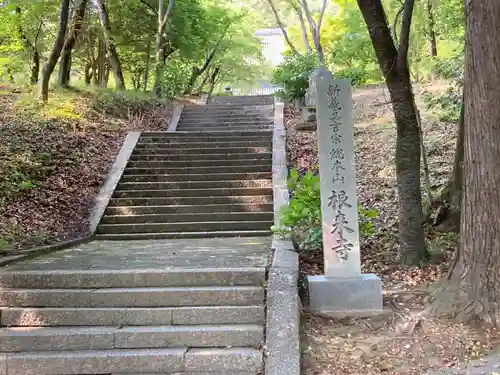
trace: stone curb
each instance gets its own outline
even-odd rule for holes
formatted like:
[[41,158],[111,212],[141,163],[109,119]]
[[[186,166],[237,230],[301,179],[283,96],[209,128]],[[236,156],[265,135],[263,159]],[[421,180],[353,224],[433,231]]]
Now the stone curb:
[[172,110],[172,114],[168,125],[167,132],[175,132],[183,110],[184,109],[184,105],[174,100]]
[[[266,355],[265,375],[300,375],[300,300],[298,294],[298,283],[299,265],[298,254],[293,251],[293,245],[291,239],[274,234],[272,244],[274,255],[269,272],[267,290],[266,343]],[[279,225],[279,211],[283,205],[288,203],[289,195],[286,181],[288,173],[286,163],[286,138],[283,121],[283,104],[275,102],[275,122],[273,136],[273,176],[274,198],[275,226]]]
[[0,259],[0,267],[16,262],[29,259],[84,243],[89,242],[93,239],[95,232],[116,187],[120,179],[134,149],[142,132],[129,132],[126,137],[120,150],[109,172],[105,181],[98,194],[94,199],[93,206],[88,216],[89,227],[87,236],[68,241],[46,246],[32,248],[17,254]]

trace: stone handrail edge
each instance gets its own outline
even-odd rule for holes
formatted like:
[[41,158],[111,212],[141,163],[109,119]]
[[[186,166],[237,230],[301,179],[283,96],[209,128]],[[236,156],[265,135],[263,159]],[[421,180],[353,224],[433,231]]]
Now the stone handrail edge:
[[[300,321],[301,305],[298,293],[299,262],[297,253],[293,251],[293,245],[290,238],[274,234],[272,244],[274,255],[269,271],[267,289],[266,340],[266,354],[265,375],[300,375],[300,364],[301,360],[300,345]],[[288,174],[286,156],[286,134],[284,126],[284,103],[277,103],[275,97],[275,119],[273,135],[273,181],[274,203],[275,226],[279,226],[279,212],[282,206],[288,203],[289,195],[286,181]]]

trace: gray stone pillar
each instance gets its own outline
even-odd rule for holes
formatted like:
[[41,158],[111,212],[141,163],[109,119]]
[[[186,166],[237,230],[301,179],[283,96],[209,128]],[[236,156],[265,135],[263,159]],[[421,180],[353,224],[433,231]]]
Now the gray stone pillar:
[[382,312],[382,295],[381,280],[375,274],[361,274],[358,215],[357,206],[354,131],[352,119],[352,94],[351,85],[348,79],[334,80],[332,73],[322,67],[311,73],[310,87],[307,97],[308,102],[316,106],[321,198],[323,244],[325,276],[308,276],[311,308],[312,310],[335,316],[355,316],[376,314]]

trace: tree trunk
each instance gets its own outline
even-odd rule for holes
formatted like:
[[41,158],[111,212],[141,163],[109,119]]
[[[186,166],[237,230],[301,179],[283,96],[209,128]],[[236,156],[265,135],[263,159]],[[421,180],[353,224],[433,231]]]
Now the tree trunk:
[[33,51],[31,65],[30,83],[33,85],[37,84],[39,79],[40,65],[40,56],[37,48],[36,47]]
[[282,32],[285,40],[294,55],[300,55],[300,54],[290,39],[288,34],[283,23],[282,22],[275,5],[273,1],[274,0],[267,0],[275,17],[276,22],[278,26]]
[[210,76],[210,84],[208,94],[209,97],[211,97],[215,88],[216,80],[221,70],[221,67],[219,66],[215,68],[213,72]]
[[[500,38],[500,1],[489,0],[479,3],[465,2],[466,28],[465,61],[465,88],[463,192],[461,217],[459,257],[451,274],[451,278],[442,296],[450,298],[455,304],[451,307],[461,320],[477,319],[500,326],[500,275],[498,271],[500,267],[500,221],[498,217],[500,213],[500,130],[498,124],[500,124],[500,69],[500,46],[497,42]],[[451,297],[450,290],[457,291]],[[441,306],[440,311],[448,312]]]
[[396,122],[397,131],[396,152],[396,168],[399,203],[399,227],[400,253],[402,262],[406,264],[419,264],[427,255],[424,239],[423,222],[421,202],[420,171],[420,133],[408,66],[408,51],[411,20],[413,9],[413,0],[406,0],[402,29],[400,39],[399,52],[396,48],[387,23],[387,19],[384,9],[380,0],[357,0],[366,23],[378,60],[389,90]]
[[164,39],[162,34],[158,32],[156,39],[156,52],[155,56],[156,58],[155,71],[154,90],[156,97],[162,97],[162,80],[165,64],[164,58],[165,54],[164,47]]
[[304,17],[300,9],[296,9],[296,11],[298,15],[301,27],[301,33],[303,42],[305,46],[306,50],[307,53],[311,53],[312,51],[309,41],[306,24],[305,23]]
[[218,41],[206,59],[202,68],[194,67],[192,68],[192,72],[187,86],[184,92],[184,95],[188,95],[192,93],[195,84],[198,77],[202,75],[208,69],[216,54],[222,41],[224,38],[230,25],[228,25],[225,31],[221,36]]
[[150,61],[151,60],[150,55],[151,51],[151,47],[150,43],[148,43],[146,59],[146,64],[144,72],[143,83],[143,91],[146,92],[147,92],[148,83],[149,79]]
[[464,147],[464,98],[462,98],[462,102],[458,127],[458,131],[456,143],[452,175],[444,188],[440,197],[442,204],[436,215],[435,223],[440,231],[447,232],[451,231],[458,233],[460,228],[460,219],[463,189],[463,169]]
[[426,4],[426,8],[428,21],[428,34],[429,52],[431,57],[437,57],[437,45],[435,27],[435,23],[433,11],[433,6],[432,1],[434,0],[427,0]]
[[116,48],[116,46],[112,39],[111,32],[111,28],[108,14],[107,9],[105,4],[105,0],[96,0],[99,12],[99,17],[103,32],[104,39],[107,49],[109,56],[109,60],[113,73],[115,81],[116,88],[120,90],[126,90],[121,64]]
[[87,63],[84,70],[84,77],[85,85],[88,86],[91,84],[92,76],[92,62],[87,62]]
[[79,6],[74,10],[73,21],[73,28],[71,32],[66,39],[61,53],[60,70],[59,69],[58,85],[67,87],[69,84],[71,65],[71,57],[72,51],[78,39],[82,26],[85,14],[87,3],[88,0],[81,0]]
[[162,97],[162,81],[165,66],[166,56],[167,58],[166,50],[166,46],[164,34],[167,23],[173,11],[173,8],[175,4],[175,0],[169,0],[169,4],[167,10],[165,10],[165,0],[158,0],[158,25],[156,39],[156,61],[155,72],[154,91],[157,97]]
[[70,0],[61,0],[60,5],[59,27],[57,35],[47,62],[44,67],[42,74],[40,88],[40,96],[44,103],[48,101],[49,81],[52,74],[59,58],[64,44],[64,40],[66,33],[69,15],[69,6]]
[[308,21],[311,34],[317,57],[318,62],[321,66],[325,66],[325,61],[323,49],[321,43],[321,27],[327,4],[326,0],[322,0],[322,7],[317,21],[315,22],[307,2],[309,0],[301,0],[300,3],[301,4],[305,14]]

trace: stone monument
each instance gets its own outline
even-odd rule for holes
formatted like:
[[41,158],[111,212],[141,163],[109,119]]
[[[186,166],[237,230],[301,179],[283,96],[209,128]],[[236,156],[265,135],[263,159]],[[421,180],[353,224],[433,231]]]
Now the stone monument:
[[380,278],[373,274],[361,274],[361,268],[356,185],[356,177],[354,143],[354,131],[352,117],[352,93],[350,81],[346,79],[334,80],[332,73],[323,68],[318,68],[311,75],[311,82],[307,97],[309,104],[316,105],[320,181],[321,193],[322,227],[325,274],[321,276],[308,276],[311,310],[334,316],[361,316],[382,313],[382,290]]

